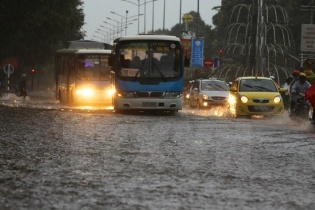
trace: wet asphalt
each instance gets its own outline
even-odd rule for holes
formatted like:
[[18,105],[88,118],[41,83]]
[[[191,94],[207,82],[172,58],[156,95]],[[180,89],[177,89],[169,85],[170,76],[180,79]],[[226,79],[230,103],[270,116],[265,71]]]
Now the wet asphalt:
[[31,103],[25,102],[0,105],[0,209],[146,209],[175,209],[179,210],[198,209],[276,209],[315,209],[315,127],[307,121],[292,121],[286,115],[269,118],[230,118],[224,115],[217,114],[217,110],[192,110],[187,107],[175,114],[153,113],[116,113],[109,109],[97,108],[93,109],[87,108],[62,107],[52,103]]

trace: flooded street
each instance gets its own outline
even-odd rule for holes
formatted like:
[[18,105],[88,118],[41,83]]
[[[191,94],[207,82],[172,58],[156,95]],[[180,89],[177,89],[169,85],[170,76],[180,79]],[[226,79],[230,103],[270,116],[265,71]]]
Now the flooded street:
[[315,126],[306,121],[291,121],[286,113],[281,117],[255,118],[230,118],[216,110],[194,110],[187,107],[175,114],[134,113],[124,114],[115,113],[110,108],[102,107],[95,108],[67,107],[52,101],[31,100],[21,101],[8,101],[1,102],[0,110],[0,209],[157,209],[175,209],[179,210],[200,209],[267,209],[315,209]]

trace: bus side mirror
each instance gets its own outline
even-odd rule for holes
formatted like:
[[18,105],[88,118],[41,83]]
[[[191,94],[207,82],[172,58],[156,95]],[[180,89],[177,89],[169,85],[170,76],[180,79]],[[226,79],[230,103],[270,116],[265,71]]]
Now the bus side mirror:
[[110,55],[108,58],[108,66],[113,66],[113,55]]

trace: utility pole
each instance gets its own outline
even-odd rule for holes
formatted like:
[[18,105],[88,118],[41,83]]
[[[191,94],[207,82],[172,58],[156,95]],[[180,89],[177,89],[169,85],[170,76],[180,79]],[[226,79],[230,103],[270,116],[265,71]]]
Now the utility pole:
[[199,15],[200,17],[199,10],[199,0],[198,0],[197,7],[197,31],[196,36],[199,37]]

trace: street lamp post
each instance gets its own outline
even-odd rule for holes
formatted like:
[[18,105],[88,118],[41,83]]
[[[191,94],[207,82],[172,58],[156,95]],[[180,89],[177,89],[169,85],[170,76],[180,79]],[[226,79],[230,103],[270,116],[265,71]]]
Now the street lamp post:
[[[126,26],[125,35],[127,35],[127,22],[128,16],[127,18],[128,14],[128,10],[126,10]],[[139,20],[139,17],[138,18]]]
[[114,39],[115,25],[107,22],[105,21],[103,21],[103,23],[113,26],[113,39]]
[[165,34],[165,0],[164,0],[164,4],[163,13],[163,34]]
[[138,6],[138,35],[139,33],[140,19],[140,0],[138,0],[138,3],[137,4],[131,1],[125,0],[121,0],[132,4],[133,4],[137,6]]
[[112,21],[113,21],[117,23],[117,38],[119,35],[119,24],[123,24],[122,23],[116,20],[112,19],[108,17],[105,18]]
[[180,9],[179,22],[179,23],[181,27],[181,23],[182,9],[182,0],[180,0]]
[[[109,12],[116,15],[117,15],[121,17],[121,31],[123,31],[123,30],[122,27],[123,29],[122,25],[124,16],[123,16],[112,11]],[[122,32],[121,35],[122,37]]]
[[200,17],[199,8],[199,0],[198,0],[197,9],[198,13],[197,11],[197,37],[199,37],[199,15]]
[[[122,18],[126,19],[126,25],[128,21],[128,19],[138,16],[138,19],[134,19],[131,21],[138,20],[139,23],[139,16],[143,15],[144,14],[135,15],[128,17],[128,10],[126,10],[126,16],[124,16],[120,14],[116,13],[112,11],[110,13],[120,16]],[[127,35],[127,30],[125,30],[125,35]],[[123,20],[120,22],[123,23]]]
[[[144,33],[146,33],[146,4],[151,2],[158,1],[156,0],[152,0],[147,2],[147,0],[144,0],[144,3],[140,4],[140,0],[138,0],[138,4],[135,3],[131,1],[127,0],[121,0],[138,6],[138,16],[139,16],[140,16],[140,6],[144,5]],[[139,33],[139,17],[138,17],[138,35]]]
[[[112,35],[112,29],[104,26],[102,25],[99,26],[101,27],[109,30],[108,39],[109,41],[110,38],[111,33]],[[99,30],[101,30],[100,28]],[[114,34],[114,31],[113,32]]]
[[[109,40],[111,33],[111,29],[109,29],[110,31],[109,32],[101,29],[99,27],[96,32],[96,33],[103,32],[101,33],[106,33],[106,43],[110,42],[109,41]],[[105,35],[103,36],[105,37]],[[103,39],[105,40],[105,38]]]
[[152,3],[153,7],[152,5],[152,32],[154,32],[154,2],[159,0],[153,0]]

